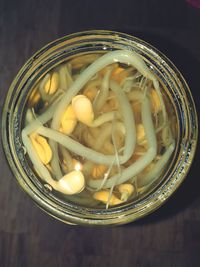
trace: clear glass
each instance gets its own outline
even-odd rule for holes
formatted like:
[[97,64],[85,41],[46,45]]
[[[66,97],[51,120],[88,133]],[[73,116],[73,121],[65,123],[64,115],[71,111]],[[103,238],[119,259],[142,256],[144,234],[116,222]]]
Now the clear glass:
[[[111,225],[122,224],[130,222],[140,218],[152,212],[161,206],[176,190],[185,178],[193,160],[197,142],[198,130],[196,109],[188,86],[181,74],[169,59],[156,49],[147,43],[137,38],[126,34],[110,31],[98,31],[100,30],[76,33],[57,40],[49,44],[36,53],[20,70],[9,89],[4,105],[2,121],[2,137],[4,149],[8,162],[19,185],[32,199],[39,207],[52,216],[66,223],[72,224],[93,225]],[[109,208],[108,210],[82,207],[75,204],[65,202],[60,200],[43,186],[30,168],[24,155],[21,138],[21,126],[23,122],[23,113],[26,101],[30,91],[43,75],[55,66],[73,55],[79,55],[90,52],[113,51],[111,50],[126,49],[134,51],[140,54],[164,86],[167,93],[172,103],[176,113],[178,124],[178,128],[175,153],[166,173],[160,183],[140,199],[118,206]]]

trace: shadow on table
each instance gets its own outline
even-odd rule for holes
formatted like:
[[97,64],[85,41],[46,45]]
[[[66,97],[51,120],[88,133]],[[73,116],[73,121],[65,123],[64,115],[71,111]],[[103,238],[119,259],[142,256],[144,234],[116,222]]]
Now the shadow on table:
[[[178,44],[171,41],[162,36],[149,32],[134,32],[134,34],[130,32],[126,32],[129,34],[134,35],[150,43],[170,58],[172,61],[178,68],[186,79],[189,86],[192,92],[193,96],[196,101],[197,112],[199,115],[199,110],[200,108],[197,102],[199,99],[199,94],[200,90],[199,85],[199,71],[200,63],[191,52],[182,47]],[[198,175],[200,172],[200,165],[198,161],[198,156],[200,152],[200,147],[198,143],[196,154],[191,168],[188,174],[186,179],[174,195],[163,206],[153,213],[148,216],[141,219],[137,222],[134,221],[134,225],[149,224],[162,220],[164,220],[180,212],[189,207],[192,207],[197,199],[200,198],[200,179]],[[128,224],[132,226],[133,224]]]

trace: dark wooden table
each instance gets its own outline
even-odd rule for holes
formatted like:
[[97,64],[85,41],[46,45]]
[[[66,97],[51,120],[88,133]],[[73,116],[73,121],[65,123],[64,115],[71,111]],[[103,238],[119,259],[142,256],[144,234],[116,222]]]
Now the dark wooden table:
[[[91,228],[75,226],[69,226],[57,221],[44,213],[21,191],[13,178],[0,147],[0,267],[41,267],[102,266],[156,266],[169,267],[200,266],[200,179],[199,148],[188,177],[174,196],[161,208],[153,214],[137,222],[124,226],[108,228]],[[26,0],[12,1],[0,0],[0,105],[1,111],[8,87],[22,64],[35,52],[45,44],[59,37],[77,31],[89,29],[111,29],[133,34],[149,42],[165,53],[177,66],[182,72],[189,84],[197,105],[198,113],[200,105],[200,10],[191,7],[184,1],[135,0],[130,1],[88,0],[82,1],[52,0],[34,1]]]

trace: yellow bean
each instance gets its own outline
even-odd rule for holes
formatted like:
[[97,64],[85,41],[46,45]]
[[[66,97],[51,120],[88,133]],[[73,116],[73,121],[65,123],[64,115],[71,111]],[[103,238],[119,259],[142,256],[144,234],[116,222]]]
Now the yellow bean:
[[[106,204],[107,204],[109,197],[109,191],[105,190],[102,190],[93,194],[94,199],[98,200]],[[113,194],[112,193],[110,200],[109,205],[117,205],[122,203],[123,201],[119,199]]]
[[61,119],[61,126],[60,131],[66,134],[71,134],[73,131],[77,123],[77,121],[75,113],[73,107],[72,109],[72,105],[69,105],[63,115]]
[[49,95],[53,94],[58,90],[59,84],[59,74],[56,72],[55,71],[52,75],[47,81],[44,86],[44,89],[47,95],[48,93]]
[[117,186],[118,191],[121,193],[121,200],[123,201],[127,201],[128,198],[133,194],[134,190],[134,186],[131,184],[121,184]]
[[111,79],[115,80],[117,83],[121,84],[123,81],[128,75],[127,69],[126,71],[124,68],[119,67],[115,69],[114,69],[111,76]]
[[155,90],[151,90],[151,95],[152,107],[154,112],[157,113],[163,108],[161,108],[161,104],[159,98],[159,97]]
[[72,106],[76,115],[77,119],[81,122],[87,125],[92,123],[94,119],[94,114],[92,104],[90,100],[90,99],[83,95],[76,95],[72,100]]
[[72,161],[73,169],[77,171],[82,171],[83,167],[80,161],[76,160],[77,159],[72,159]]
[[93,178],[98,179],[98,178],[102,178],[103,176],[103,175],[107,169],[107,166],[106,166],[102,164],[98,165],[96,165],[93,167],[92,174]]
[[80,171],[78,171],[74,170],[63,176],[58,182],[54,181],[52,184],[53,188],[56,190],[68,195],[71,195],[79,193],[84,190],[85,186],[85,179],[83,173]]
[[145,133],[144,126],[141,124],[137,124],[136,127],[137,141],[139,143],[141,143],[139,142],[145,138]]
[[33,107],[34,105],[38,103],[41,97],[41,96],[38,91],[38,88],[34,88],[34,89],[31,93],[28,99],[28,105],[29,107]]
[[43,137],[37,134],[34,133],[30,135],[30,138],[34,148],[38,156],[42,162],[42,163],[46,165],[47,164],[51,161],[52,155],[52,151],[46,139]]

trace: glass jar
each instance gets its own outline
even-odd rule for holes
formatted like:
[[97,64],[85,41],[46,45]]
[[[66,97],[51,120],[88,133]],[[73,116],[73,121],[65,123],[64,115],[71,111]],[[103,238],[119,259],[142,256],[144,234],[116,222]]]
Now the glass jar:
[[[26,64],[20,70],[9,89],[6,99],[3,111],[2,124],[2,134],[4,150],[9,164],[17,181],[22,189],[26,192],[39,207],[52,216],[66,223],[72,224],[93,225],[112,225],[128,223],[144,216],[152,212],[162,205],[175,191],[183,181],[187,174],[193,160],[197,141],[198,130],[197,127],[197,116],[194,103],[189,89],[187,84],[182,76],[175,66],[159,51],[147,43],[137,38],[126,34],[110,31],[102,31],[98,30],[76,33],[59,39],[47,45],[30,58]],[[159,184],[144,196],[138,200],[108,209],[98,209],[82,207],[75,204],[65,202],[60,200],[39,181],[29,166],[23,149],[21,137],[21,130],[23,118],[23,113],[27,97],[34,84],[51,69],[68,58],[74,55],[80,55],[86,52],[113,51],[111,50],[126,49],[134,51],[142,56],[146,63],[163,84],[174,107],[177,118],[178,126],[178,130],[176,142],[176,147],[172,161],[160,184]]]

